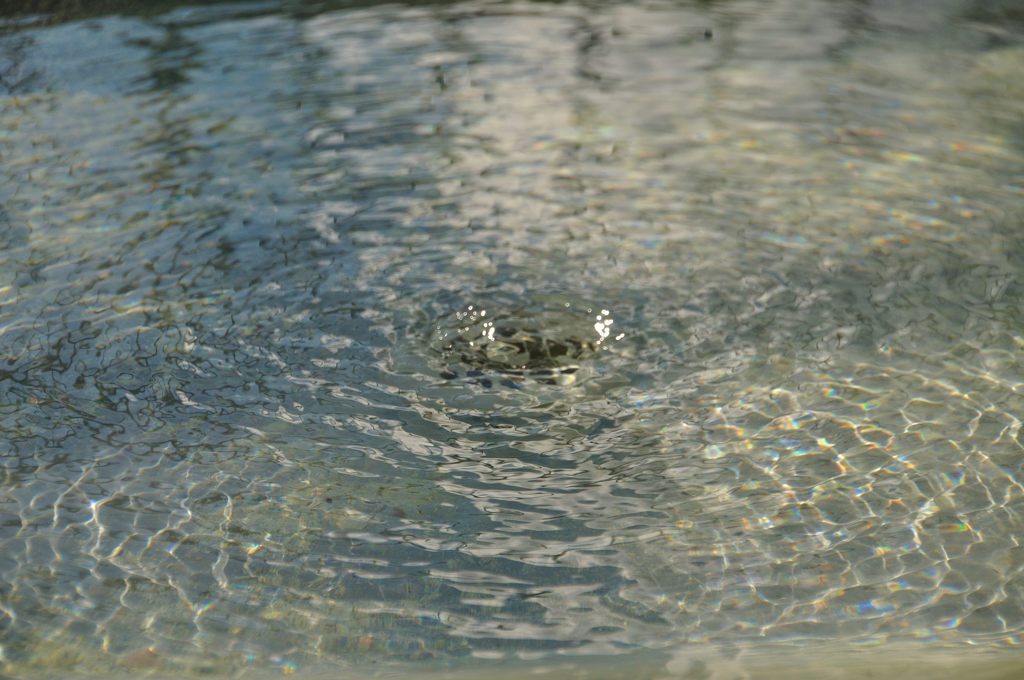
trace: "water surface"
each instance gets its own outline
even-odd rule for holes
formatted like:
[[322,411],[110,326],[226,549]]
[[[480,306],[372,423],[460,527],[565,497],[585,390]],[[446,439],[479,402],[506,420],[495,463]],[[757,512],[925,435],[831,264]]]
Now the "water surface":
[[[1024,631],[1024,313],[1023,15],[1013,2],[736,2],[544,3],[98,3],[70,12],[6,15],[0,42],[0,675],[8,677],[250,675],[364,676],[368,673],[549,671],[554,677],[729,675],[888,671],[932,677],[950,672],[1015,678]],[[584,349],[550,359],[572,379],[537,380],[522,349],[490,343],[487,317],[515,334]]]

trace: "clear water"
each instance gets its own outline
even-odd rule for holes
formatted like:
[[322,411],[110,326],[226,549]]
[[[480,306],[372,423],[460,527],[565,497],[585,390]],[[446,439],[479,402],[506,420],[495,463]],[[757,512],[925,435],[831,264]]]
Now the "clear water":
[[[522,666],[558,677],[737,677],[733,672],[797,677],[796,666],[865,676],[879,659],[938,677],[954,658],[978,677],[1018,677],[1024,633],[1024,127],[1024,13],[1017,2],[734,1],[616,3],[82,3],[73,13],[7,13],[0,44],[0,677],[362,675],[437,670],[495,675]],[[528,339],[587,348],[554,363],[575,365],[571,380],[540,380],[524,371],[530,352],[492,343],[464,324],[473,309]]]

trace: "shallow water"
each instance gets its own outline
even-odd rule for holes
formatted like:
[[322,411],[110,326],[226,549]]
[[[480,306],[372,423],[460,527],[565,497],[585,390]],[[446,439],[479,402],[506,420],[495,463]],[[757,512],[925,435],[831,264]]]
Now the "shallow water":
[[[5,16],[0,47],[0,677],[369,674],[437,671],[600,676],[625,667],[638,677],[730,677],[739,670],[790,678],[798,665],[867,675],[885,650],[902,675],[950,671],[943,658],[1015,678],[1024,637],[1024,279],[1024,86],[1024,14],[1011,2],[736,2],[355,4],[351,3],[88,4],[72,13]],[[572,368],[571,378],[544,381],[529,373],[541,342],[549,365]],[[484,311],[520,345],[491,343]],[[551,346],[578,348],[551,359]]]

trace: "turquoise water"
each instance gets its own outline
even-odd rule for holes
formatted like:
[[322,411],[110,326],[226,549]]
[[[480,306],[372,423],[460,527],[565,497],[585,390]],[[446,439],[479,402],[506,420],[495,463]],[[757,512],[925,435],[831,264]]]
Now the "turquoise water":
[[736,2],[544,3],[83,3],[73,11],[4,13],[0,57],[0,677],[362,677],[373,675],[651,677],[1010,677],[1024,668],[1024,431],[1024,241],[1024,15],[1014,2]]

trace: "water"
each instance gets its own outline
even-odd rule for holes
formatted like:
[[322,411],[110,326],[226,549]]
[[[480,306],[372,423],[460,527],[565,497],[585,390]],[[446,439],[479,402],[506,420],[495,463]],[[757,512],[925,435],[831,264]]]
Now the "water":
[[544,672],[554,677],[817,677],[899,673],[902,677],[1018,677],[1024,632],[1024,313],[1023,15],[1015,2],[736,1],[730,2],[555,3],[87,3],[70,13],[7,13],[0,48],[0,677],[354,676],[445,671],[460,677]]

